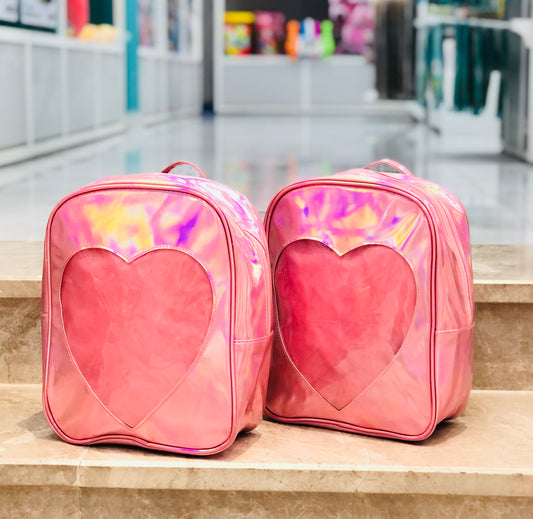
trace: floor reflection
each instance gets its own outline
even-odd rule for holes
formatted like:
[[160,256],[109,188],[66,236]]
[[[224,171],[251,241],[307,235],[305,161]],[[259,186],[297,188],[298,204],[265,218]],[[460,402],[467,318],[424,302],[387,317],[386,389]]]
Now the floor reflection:
[[417,175],[442,185],[456,194],[466,207],[469,216],[473,243],[494,244],[533,244],[533,166],[504,155],[486,155],[466,152],[469,148],[466,142],[445,141],[426,127],[405,121],[348,117],[200,117],[180,120],[157,126],[134,129],[125,134],[104,141],[0,169],[0,240],[43,240],[47,217],[54,206],[63,196],[84,185],[102,177],[150,171],[160,171],[166,165],[179,159],[192,161],[201,166],[209,177],[228,184],[248,196],[260,212],[264,211],[274,194],[285,185],[298,180],[363,166],[380,158],[389,157],[402,162]]

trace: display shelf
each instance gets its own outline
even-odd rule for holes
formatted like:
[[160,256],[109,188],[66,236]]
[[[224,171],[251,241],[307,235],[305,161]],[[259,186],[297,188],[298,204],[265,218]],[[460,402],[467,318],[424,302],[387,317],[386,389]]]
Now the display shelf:
[[140,45],[137,50],[139,68],[140,108],[143,124],[153,124],[165,121],[176,117],[199,114],[203,106],[203,50],[202,46],[203,40],[201,23],[203,4],[202,0],[178,0],[179,40],[177,51],[169,50],[168,30],[168,0],[164,0],[157,3],[156,19],[154,24],[155,36],[154,46]]
[[119,34],[118,40],[113,42],[85,41],[66,36],[66,2],[59,2],[57,31],[53,33],[13,27],[0,27],[0,66],[4,76],[10,80],[0,82],[0,166],[84,143],[120,132],[125,128],[124,78],[125,74],[124,65],[123,8],[122,2],[115,0],[113,4],[115,25]]
[[483,18],[464,17],[449,15],[440,15],[428,14],[415,18],[414,22],[415,28],[429,27],[443,24],[446,25],[466,25],[474,27],[480,27],[496,29],[508,29],[511,25],[509,20],[502,20]]
[[0,26],[0,42],[4,43],[23,44],[30,44],[35,46],[46,47],[76,49],[98,53],[113,53],[117,54],[123,52],[124,47],[123,38],[119,38],[118,41],[112,42],[89,41],[77,39],[72,37],[52,33]]
[[335,55],[321,60],[316,59],[304,60],[295,60],[286,55],[246,55],[240,56],[222,55],[222,59],[225,65],[240,65],[244,66],[255,65],[261,65],[270,66],[268,65],[292,64],[296,66],[301,62],[322,63],[328,64],[331,66],[345,66],[349,67],[356,66],[363,66],[367,64],[367,60],[362,56],[353,55],[353,56],[346,55],[346,56]]
[[411,118],[414,103],[377,100],[375,88],[375,66],[362,56],[338,55],[322,59],[306,59],[294,60],[285,55],[265,56],[261,55],[229,56],[224,53],[224,16],[226,5],[225,0],[214,0],[214,7],[214,108],[217,114],[347,114],[382,115],[388,113],[394,116]]
[[[498,148],[529,162],[533,162],[533,26],[533,13],[525,11],[519,16],[504,20],[430,14],[427,10],[427,3],[418,5],[418,15],[415,19],[415,27],[422,30],[426,30],[439,25],[480,27],[498,30],[507,30],[519,36],[523,47],[520,56],[521,65],[515,62],[515,66],[521,66],[525,69],[515,71],[521,78],[516,85],[512,85],[507,77],[507,96],[512,96],[513,102],[504,102],[503,126],[503,140],[501,146],[490,146],[491,151]],[[449,106],[448,110],[440,108],[438,115],[432,105],[428,103],[426,119],[431,125],[433,121],[445,118],[454,124],[437,124],[439,130],[459,138],[464,132],[465,122],[468,118],[479,120],[475,122],[480,129],[486,129],[490,125],[484,124],[483,117],[487,114],[477,115],[453,112]],[[496,119],[497,106],[493,106],[492,111]],[[500,130],[496,129],[496,139],[500,137]],[[520,103],[520,108],[515,110],[515,103]],[[522,120],[513,120],[516,116]],[[493,123],[494,129],[499,127]],[[514,115],[510,113],[516,111]]]
[[426,28],[441,25],[466,25],[472,27],[479,27],[500,30],[509,30],[519,35],[528,49],[533,48],[533,19],[529,18],[513,18],[509,20],[502,20],[467,17],[462,17],[450,15],[438,15],[428,14],[415,18],[414,22],[415,28]]

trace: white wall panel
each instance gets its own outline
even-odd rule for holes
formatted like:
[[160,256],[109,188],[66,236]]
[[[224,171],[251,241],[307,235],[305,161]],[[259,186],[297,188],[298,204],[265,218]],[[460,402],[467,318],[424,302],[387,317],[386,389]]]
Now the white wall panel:
[[169,72],[170,62],[162,59],[158,61],[157,67],[158,73],[158,113],[164,113],[169,111]]
[[2,79],[0,83],[0,149],[12,147],[24,143],[26,139],[25,75],[25,50],[23,44],[0,43],[0,71]]
[[157,61],[151,57],[142,57],[139,64],[140,72],[140,88],[141,110],[144,115],[151,115],[157,113],[158,105],[157,69]]
[[104,124],[119,122],[125,110],[125,105],[124,98],[125,94],[124,89],[125,87],[123,77],[125,73],[123,63],[123,55],[103,54],[101,57],[100,90],[100,96],[102,109],[101,116],[101,123]]
[[68,50],[68,94],[69,116],[69,131],[74,132],[88,129],[94,126],[96,117],[94,95],[95,97],[95,75],[96,73],[94,56],[92,52],[73,50]]
[[170,108],[172,111],[179,110],[183,106],[181,82],[181,69],[182,65],[178,62],[174,61],[170,63],[169,84],[169,96]]
[[255,106],[268,105],[274,105],[278,106],[285,105],[300,105],[300,66],[272,65],[250,63],[246,66],[239,64],[232,65],[228,64],[225,68],[223,78],[224,105],[251,105]]
[[353,66],[343,65],[332,65],[327,62],[311,62],[310,80],[311,96],[311,103],[320,106],[325,106],[356,105],[364,103],[365,93],[374,88],[375,82],[375,68],[373,64],[365,63]]
[[32,66],[33,100],[34,135],[35,141],[39,141],[60,135],[62,130],[62,122],[61,91],[59,79],[61,74],[60,59],[60,50],[48,47],[34,47],[33,52]]

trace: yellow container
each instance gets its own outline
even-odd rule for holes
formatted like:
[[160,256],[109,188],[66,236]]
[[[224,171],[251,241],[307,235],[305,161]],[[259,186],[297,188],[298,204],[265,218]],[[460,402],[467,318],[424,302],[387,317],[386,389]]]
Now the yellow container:
[[249,24],[249,25],[253,24],[255,20],[255,16],[253,12],[243,11],[227,11],[225,14],[225,22],[232,24]]
[[224,35],[225,45],[225,53],[229,55],[245,55],[251,53],[251,44],[252,28],[255,18],[254,13],[245,11],[229,11],[225,13],[225,31]]

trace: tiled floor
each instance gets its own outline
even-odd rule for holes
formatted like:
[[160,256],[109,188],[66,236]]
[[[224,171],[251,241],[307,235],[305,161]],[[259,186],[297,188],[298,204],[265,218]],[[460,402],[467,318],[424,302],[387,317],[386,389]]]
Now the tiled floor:
[[180,159],[193,161],[200,165],[209,177],[227,183],[247,195],[260,211],[264,211],[275,192],[288,183],[300,179],[363,166],[379,158],[390,157],[404,163],[417,175],[439,183],[454,192],[464,204],[470,217],[472,242],[478,244],[533,244],[533,167],[504,155],[479,153],[479,142],[444,140],[422,126],[395,120],[338,117],[217,117],[184,119],[144,129],[137,128],[111,139],[0,169],[0,240],[42,240],[47,218],[55,203],[71,191],[99,178],[107,176],[159,170],[171,162]]

